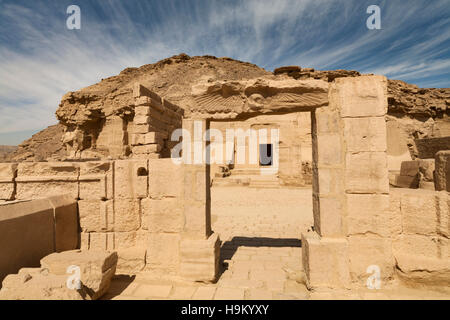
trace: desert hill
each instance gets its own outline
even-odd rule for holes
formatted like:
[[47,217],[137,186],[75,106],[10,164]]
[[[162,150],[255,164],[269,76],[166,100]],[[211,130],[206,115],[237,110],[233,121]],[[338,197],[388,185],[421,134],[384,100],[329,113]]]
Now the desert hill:
[[[250,63],[238,61],[228,58],[218,58],[211,56],[190,57],[184,53],[160,61],[154,64],[145,65],[138,68],[127,68],[118,75],[103,80],[98,83],[75,92],[68,92],[63,98],[55,114],[61,123],[43,130],[21,144],[16,151],[9,155],[8,160],[15,161],[39,161],[47,159],[58,159],[64,156],[65,151],[61,139],[64,127],[83,127],[114,114],[119,114],[128,108],[133,84],[139,82],[166,99],[178,105],[189,112],[192,102],[190,94],[192,85],[200,81],[233,80],[250,79],[263,76],[280,77],[292,77],[296,79],[322,79],[330,82],[339,77],[358,76],[360,72],[343,70],[323,71],[298,67],[284,67],[276,69],[273,73]],[[442,89],[423,89],[399,80],[389,80],[388,89],[389,115],[397,121],[403,123],[409,136],[424,137],[450,135],[450,121],[448,117],[450,113],[450,88]]]

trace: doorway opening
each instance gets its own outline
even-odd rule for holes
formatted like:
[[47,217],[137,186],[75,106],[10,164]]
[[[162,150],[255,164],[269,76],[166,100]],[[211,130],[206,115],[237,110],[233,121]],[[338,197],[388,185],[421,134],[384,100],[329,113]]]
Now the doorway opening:
[[273,145],[271,144],[260,144],[259,147],[259,162],[260,166],[272,166],[273,162]]

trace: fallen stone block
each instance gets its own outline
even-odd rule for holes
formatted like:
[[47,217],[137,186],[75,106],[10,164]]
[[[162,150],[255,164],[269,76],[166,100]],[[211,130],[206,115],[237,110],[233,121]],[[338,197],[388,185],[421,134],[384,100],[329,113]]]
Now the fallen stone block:
[[92,250],[86,251],[74,250],[60,253],[54,253],[49,255],[41,260],[41,267],[47,269],[50,274],[59,276],[64,275],[67,279],[68,270],[79,268],[81,284],[87,295],[84,299],[89,299],[96,300],[106,293],[109,287],[116,270],[118,259],[117,252],[98,251]]
[[47,199],[40,200],[26,201],[9,203],[0,206],[0,281],[9,274],[16,273],[21,268],[26,266],[31,267],[38,267],[40,259],[55,251],[54,244],[55,237],[54,222],[54,210]]
[[20,270],[18,274],[13,274],[9,275],[3,280],[2,287],[0,291],[0,300],[82,300],[85,294],[83,290],[70,289],[67,285],[68,275],[57,275],[49,274],[48,270],[43,268],[25,268]]
[[403,188],[417,189],[419,185],[419,181],[417,176],[409,176],[397,175],[392,183],[394,187]]

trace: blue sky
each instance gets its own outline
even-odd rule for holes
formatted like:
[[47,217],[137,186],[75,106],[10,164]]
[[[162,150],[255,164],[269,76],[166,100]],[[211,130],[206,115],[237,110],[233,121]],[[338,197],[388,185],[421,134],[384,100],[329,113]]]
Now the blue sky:
[[[261,0],[183,0],[44,0],[0,0],[0,144],[15,145],[39,130],[57,122],[54,113],[63,94],[95,83],[106,77],[117,74],[126,67],[137,67],[183,52],[192,55],[207,55],[226,56],[254,63],[269,70],[282,65],[297,65],[325,70],[332,69],[351,69],[366,73],[383,74],[393,79],[399,79],[425,87],[450,87],[450,0],[392,0],[386,1],[368,0],[286,0],[267,1]],[[368,30],[365,23],[369,16],[366,12],[368,5],[379,5],[381,9],[381,30]],[[74,4],[81,8],[81,30],[66,29],[67,7]]]

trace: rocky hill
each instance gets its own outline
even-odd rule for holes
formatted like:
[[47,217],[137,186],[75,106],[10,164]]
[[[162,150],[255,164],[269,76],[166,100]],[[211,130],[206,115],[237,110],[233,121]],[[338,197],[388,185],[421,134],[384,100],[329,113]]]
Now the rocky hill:
[[19,162],[24,161],[40,161],[53,159],[58,160],[65,156],[65,151],[61,140],[63,133],[63,126],[59,124],[49,127],[37,133],[30,138],[21,143],[13,152],[9,153],[3,161],[15,161]]
[[11,153],[18,149],[17,148],[16,146],[8,146],[0,145],[0,162],[3,162],[9,159]]
[[[192,85],[199,81],[232,80],[241,80],[264,76],[283,77],[289,76],[298,79],[322,79],[330,82],[339,77],[358,76],[360,72],[343,70],[322,71],[294,66],[275,69],[273,73],[252,64],[227,58],[218,58],[210,56],[190,57],[184,53],[160,61],[154,64],[145,65],[139,68],[127,68],[118,75],[105,79],[98,83],[75,92],[69,92],[63,97],[56,114],[61,124],[47,128],[21,144],[16,152],[10,155],[9,160],[20,161],[33,161],[51,158],[56,159],[63,157],[65,151],[61,141],[64,127],[85,126],[114,114],[119,114],[129,107],[127,104],[131,96],[133,83],[139,82],[161,96],[183,108],[187,111],[192,107],[191,92]],[[413,129],[407,134],[414,134],[419,131],[417,135],[424,136],[441,135],[449,129],[450,99],[450,89],[422,89],[402,81],[389,80],[388,88],[389,100],[389,114],[400,120],[406,118],[414,121]],[[426,123],[425,129],[422,128],[422,123]],[[442,123],[445,125],[435,126]]]

